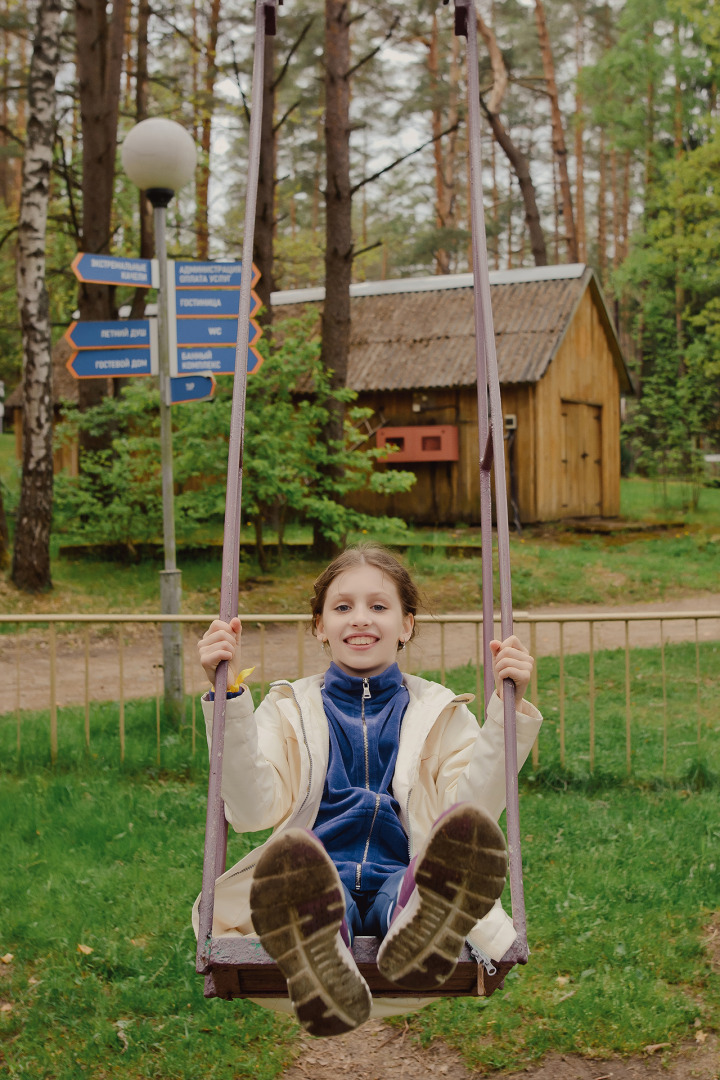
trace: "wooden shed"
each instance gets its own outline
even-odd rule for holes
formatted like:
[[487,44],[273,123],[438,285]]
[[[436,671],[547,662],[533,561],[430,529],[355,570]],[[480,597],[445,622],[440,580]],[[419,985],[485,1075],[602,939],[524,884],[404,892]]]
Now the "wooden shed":
[[[632,389],[614,327],[593,269],[581,264],[491,272],[491,294],[505,428],[508,484],[521,523],[591,516],[616,517],[620,510],[620,395]],[[367,436],[381,446],[391,441],[399,450],[383,468],[413,469],[418,480],[410,491],[383,499],[384,511],[421,524],[479,524],[478,438],[472,274],[355,284],[351,288],[351,340],[347,383],[374,412]],[[323,289],[276,292],[271,299],[279,319],[285,306],[322,306]],[[377,513],[377,496],[359,495],[352,501],[357,508]]]

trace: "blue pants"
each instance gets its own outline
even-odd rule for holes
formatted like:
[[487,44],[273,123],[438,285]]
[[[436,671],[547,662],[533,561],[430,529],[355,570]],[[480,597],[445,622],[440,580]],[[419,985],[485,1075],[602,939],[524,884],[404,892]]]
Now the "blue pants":
[[373,936],[383,940],[386,935],[391,915],[406,869],[402,868],[389,876],[377,892],[351,892],[343,883],[346,905],[346,919],[352,940],[357,936]]

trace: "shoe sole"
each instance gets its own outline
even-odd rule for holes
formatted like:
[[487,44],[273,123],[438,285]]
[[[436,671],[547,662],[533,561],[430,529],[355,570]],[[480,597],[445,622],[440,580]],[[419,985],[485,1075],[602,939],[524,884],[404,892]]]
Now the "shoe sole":
[[501,829],[484,811],[472,806],[462,805],[449,811],[432,834],[414,870],[416,888],[409,902],[392,925],[378,952],[378,969],[385,978],[401,988],[413,991],[434,989],[442,985],[454,971],[466,937],[477,921],[490,911],[505,886],[507,867],[505,839]]
[[305,830],[291,828],[273,840],[256,865],[250,897],[252,923],[264,948],[274,960],[287,982],[289,996],[299,1022],[310,1034],[320,1037],[336,1035],[355,1029],[369,1018],[372,1001],[370,991],[338,933],[346,908],[338,872],[318,840]]

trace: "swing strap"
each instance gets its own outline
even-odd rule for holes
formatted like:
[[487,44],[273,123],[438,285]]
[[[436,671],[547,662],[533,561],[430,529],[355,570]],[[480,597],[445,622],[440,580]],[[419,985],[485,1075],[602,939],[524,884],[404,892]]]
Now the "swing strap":
[[[227,623],[238,614],[238,578],[242,477],[250,320],[253,247],[260,157],[264,75],[265,37],[275,35],[277,0],[255,0],[255,35],[246,195],[236,355],[229,441],[220,605],[220,619]],[[199,912],[197,971],[203,974],[209,970],[216,879],[224,872],[226,863],[227,829],[221,792],[227,686],[227,660],[217,667],[214,704],[202,890]]]
[[[455,33],[467,38],[468,104],[468,140],[470,160],[470,191],[474,289],[475,336],[480,464],[484,679],[486,708],[494,687],[490,646],[494,627],[492,553],[492,476],[494,472],[500,597],[501,639],[505,640],[513,631],[508,512],[502,413],[497,358],[492,314],[483,200],[482,176],[479,71],[476,0],[455,0]],[[513,922],[518,936],[513,949],[515,961],[525,964],[528,955],[520,840],[515,686],[512,680],[506,678],[503,688],[506,786],[506,813]]]

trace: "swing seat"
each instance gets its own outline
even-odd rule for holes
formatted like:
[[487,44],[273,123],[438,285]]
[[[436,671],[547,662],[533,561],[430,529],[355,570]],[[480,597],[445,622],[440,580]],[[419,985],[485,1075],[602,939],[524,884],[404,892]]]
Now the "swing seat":
[[[204,997],[228,1000],[235,998],[283,998],[287,992],[286,983],[274,962],[261,945],[256,934],[240,937],[217,937],[212,939],[208,969],[205,973]],[[378,939],[373,937],[357,937],[354,942],[352,951],[359,970],[366,981],[374,998],[404,998],[415,996],[429,999],[451,997],[490,997],[495,990],[503,988],[505,977],[514,965],[527,963],[527,951],[516,941],[500,962],[494,962],[492,975],[483,964],[475,961],[466,943],[454,973],[442,986],[413,995],[389,982],[379,972],[377,966]]]

